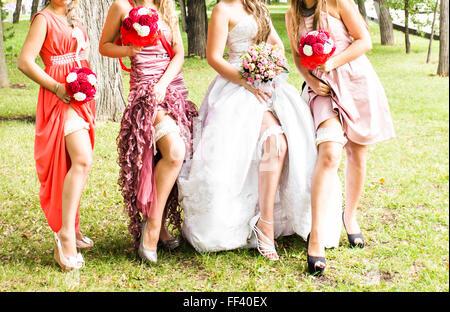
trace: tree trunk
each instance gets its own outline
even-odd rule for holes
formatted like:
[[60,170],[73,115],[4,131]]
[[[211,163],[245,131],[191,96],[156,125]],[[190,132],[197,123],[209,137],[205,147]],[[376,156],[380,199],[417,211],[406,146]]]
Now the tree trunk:
[[440,6],[440,38],[439,61],[437,74],[441,76],[449,76],[449,0],[442,0]]
[[99,1],[85,0],[81,0],[80,3],[84,15],[82,19],[87,32],[90,43],[90,50],[89,61],[92,68],[98,77],[98,91],[99,97],[96,102],[96,118],[102,120],[108,120],[119,121],[121,117],[126,104],[122,82],[122,71],[117,59],[103,57],[98,51],[99,41],[108,10],[114,0],[103,0]]
[[208,21],[207,16],[206,5],[205,0],[189,0],[187,3],[187,23],[188,45],[188,56],[194,55],[202,57],[206,57],[207,25]]
[[31,21],[34,15],[37,11],[39,6],[40,0],[33,0],[32,5],[31,12],[30,21]]
[[395,44],[393,28],[392,20],[390,15],[389,10],[384,4],[387,0],[374,0],[374,4],[378,10],[376,10],[379,15],[378,16],[380,30],[381,42],[382,45],[393,45]]
[[436,0],[436,3],[434,11],[433,19],[432,23],[430,40],[428,50],[426,64],[430,63],[431,56],[431,52],[432,44],[434,37],[435,22],[436,20],[437,10],[439,2],[439,0]]
[[[0,88],[3,88],[8,86],[9,85],[7,69],[6,64],[5,54],[4,52],[3,33],[3,29],[2,14],[0,14]],[[1,9],[1,3],[0,5],[0,11]]]
[[369,22],[365,6],[365,0],[358,0],[358,5],[359,11],[363,17],[367,25]]
[[22,0],[17,0],[16,4],[16,8],[14,13],[13,16],[13,23],[18,23],[20,19],[20,15],[22,10]]
[[404,4],[405,22],[405,45],[406,53],[409,54],[410,52],[410,47],[409,28],[409,0],[403,0],[405,1]]
[[182,29],[185,33],[187,30],[186,13],[186,7],[185,0],[179,0],[180,6],[182,26]]

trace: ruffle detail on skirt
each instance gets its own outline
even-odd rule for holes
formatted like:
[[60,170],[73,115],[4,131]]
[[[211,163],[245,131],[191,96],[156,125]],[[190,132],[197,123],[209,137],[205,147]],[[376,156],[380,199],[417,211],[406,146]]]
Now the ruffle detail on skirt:
[[[149,217],[156,207],[156,187],[154,179],[154,169],[161,156],[156,146],[154,123],[159,106],[154,103],[153,89],[156,79],[147,80],[132,85],[129,97],[129,103],[124,112],[117,141],[120,171],[118,183],[121,189],[124,200],[124,208],[130,219],[128,229],[134,240],[135,248],[139,246],[141,222]],[[186,145],[186,150],[190,152],[192,148],[192,120],[197,114],[195,105],[184,97],[178,88],[169,85],[164,102],[159,107],[163,109],[172,117],[180,128],[180,134]],[[177,184],[175,184],[170,194],[165,207],[167,211],[170,224],[181,230],[181,208],[179,208]]]

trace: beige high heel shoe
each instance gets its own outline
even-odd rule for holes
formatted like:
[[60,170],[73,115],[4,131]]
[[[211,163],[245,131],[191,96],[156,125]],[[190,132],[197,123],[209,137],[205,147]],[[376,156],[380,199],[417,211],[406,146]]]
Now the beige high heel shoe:
[[94,242],[89,238],[83,235],[81,239],[76,239],[76,248],[81,249],[86,249],[91,248],[94,246]]
[[54,233],[55,248],[54,249],[54,257],[55,261],[59,264],[63,271],[69,271],[76,270],[80,269],[83,265],[84,264],[84,260],[81,254],[82,253],[78,253],[76,257],[71,256],[69,257],[65,257],[62,251],[62,247],[61,242],[57,233]]

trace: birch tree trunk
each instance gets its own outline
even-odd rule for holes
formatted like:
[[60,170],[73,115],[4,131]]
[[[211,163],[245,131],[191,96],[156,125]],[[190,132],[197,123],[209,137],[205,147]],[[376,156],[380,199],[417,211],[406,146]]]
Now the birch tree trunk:
[[32,5],[30,18],[30,22],[31,20],[36,12],[37,12],[39,6],[40,0],[33,0]]
[[365,0],[358,0],[357,2],[359,10],[359,11],[363,17],[366,23],[368,24],[369,22],[367,15],[367,14],[365,6]]
[[83,22],[86,29],[90,43],[90,47],[89,62],[93,70],[98,75],[98,91],[99,97],[96,102],[96,118],[100,120],[108,120],[119,121],[126,105],[122,81],[122,71],[117,59],[109,58],[103,56],[98,52],[99,42],[104,23],[110,6],[114,0],[80,0],[80,6],[83,11]]
[[438,4],[439,4],[439,0],[436,0],[436,3],[434,11],[432,25],[431,29],[431,33],[428,50],[426,64],[430,63],[431,57],[432,41],[433,43],[434,37],[435,23],[436,19]]
[[[3,34],[3,29],[2,14],[0,14],[0,88],[3,88],[8,86],[9,84],[7,71],[5,55],[4,51]],[[1,8],[1,2],[0,4],[0,10]]]
[[441,76],[449,76],[449,0],[441,0],[440,9],[440,38],[439,61],[437,74]]

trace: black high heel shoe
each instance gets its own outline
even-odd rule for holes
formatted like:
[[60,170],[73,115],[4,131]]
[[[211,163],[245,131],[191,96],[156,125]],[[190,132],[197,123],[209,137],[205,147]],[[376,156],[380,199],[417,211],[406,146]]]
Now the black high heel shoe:
[[315,257],[311,256],[308,254],[309,244],[310,234],[308,234],[307,240],[306,245],[307,243],[307,254],[308,272],[311,274],[315,276],[322,276],[325,269],[325,267],[319,267],[315,265],[319,262],[321,262],[326,265],[326,258],[324,257]]
[[[344,210],[342,214],[342,219],[345,230],[346,230],[348,239],[351,247],[353,248],[357,247],[364,248],[364,237],[362,233],[352,234],[348,234],[345,223],[344,212]],[[355,243],[356,239],[359,239],[363,242],[359,243]]]

